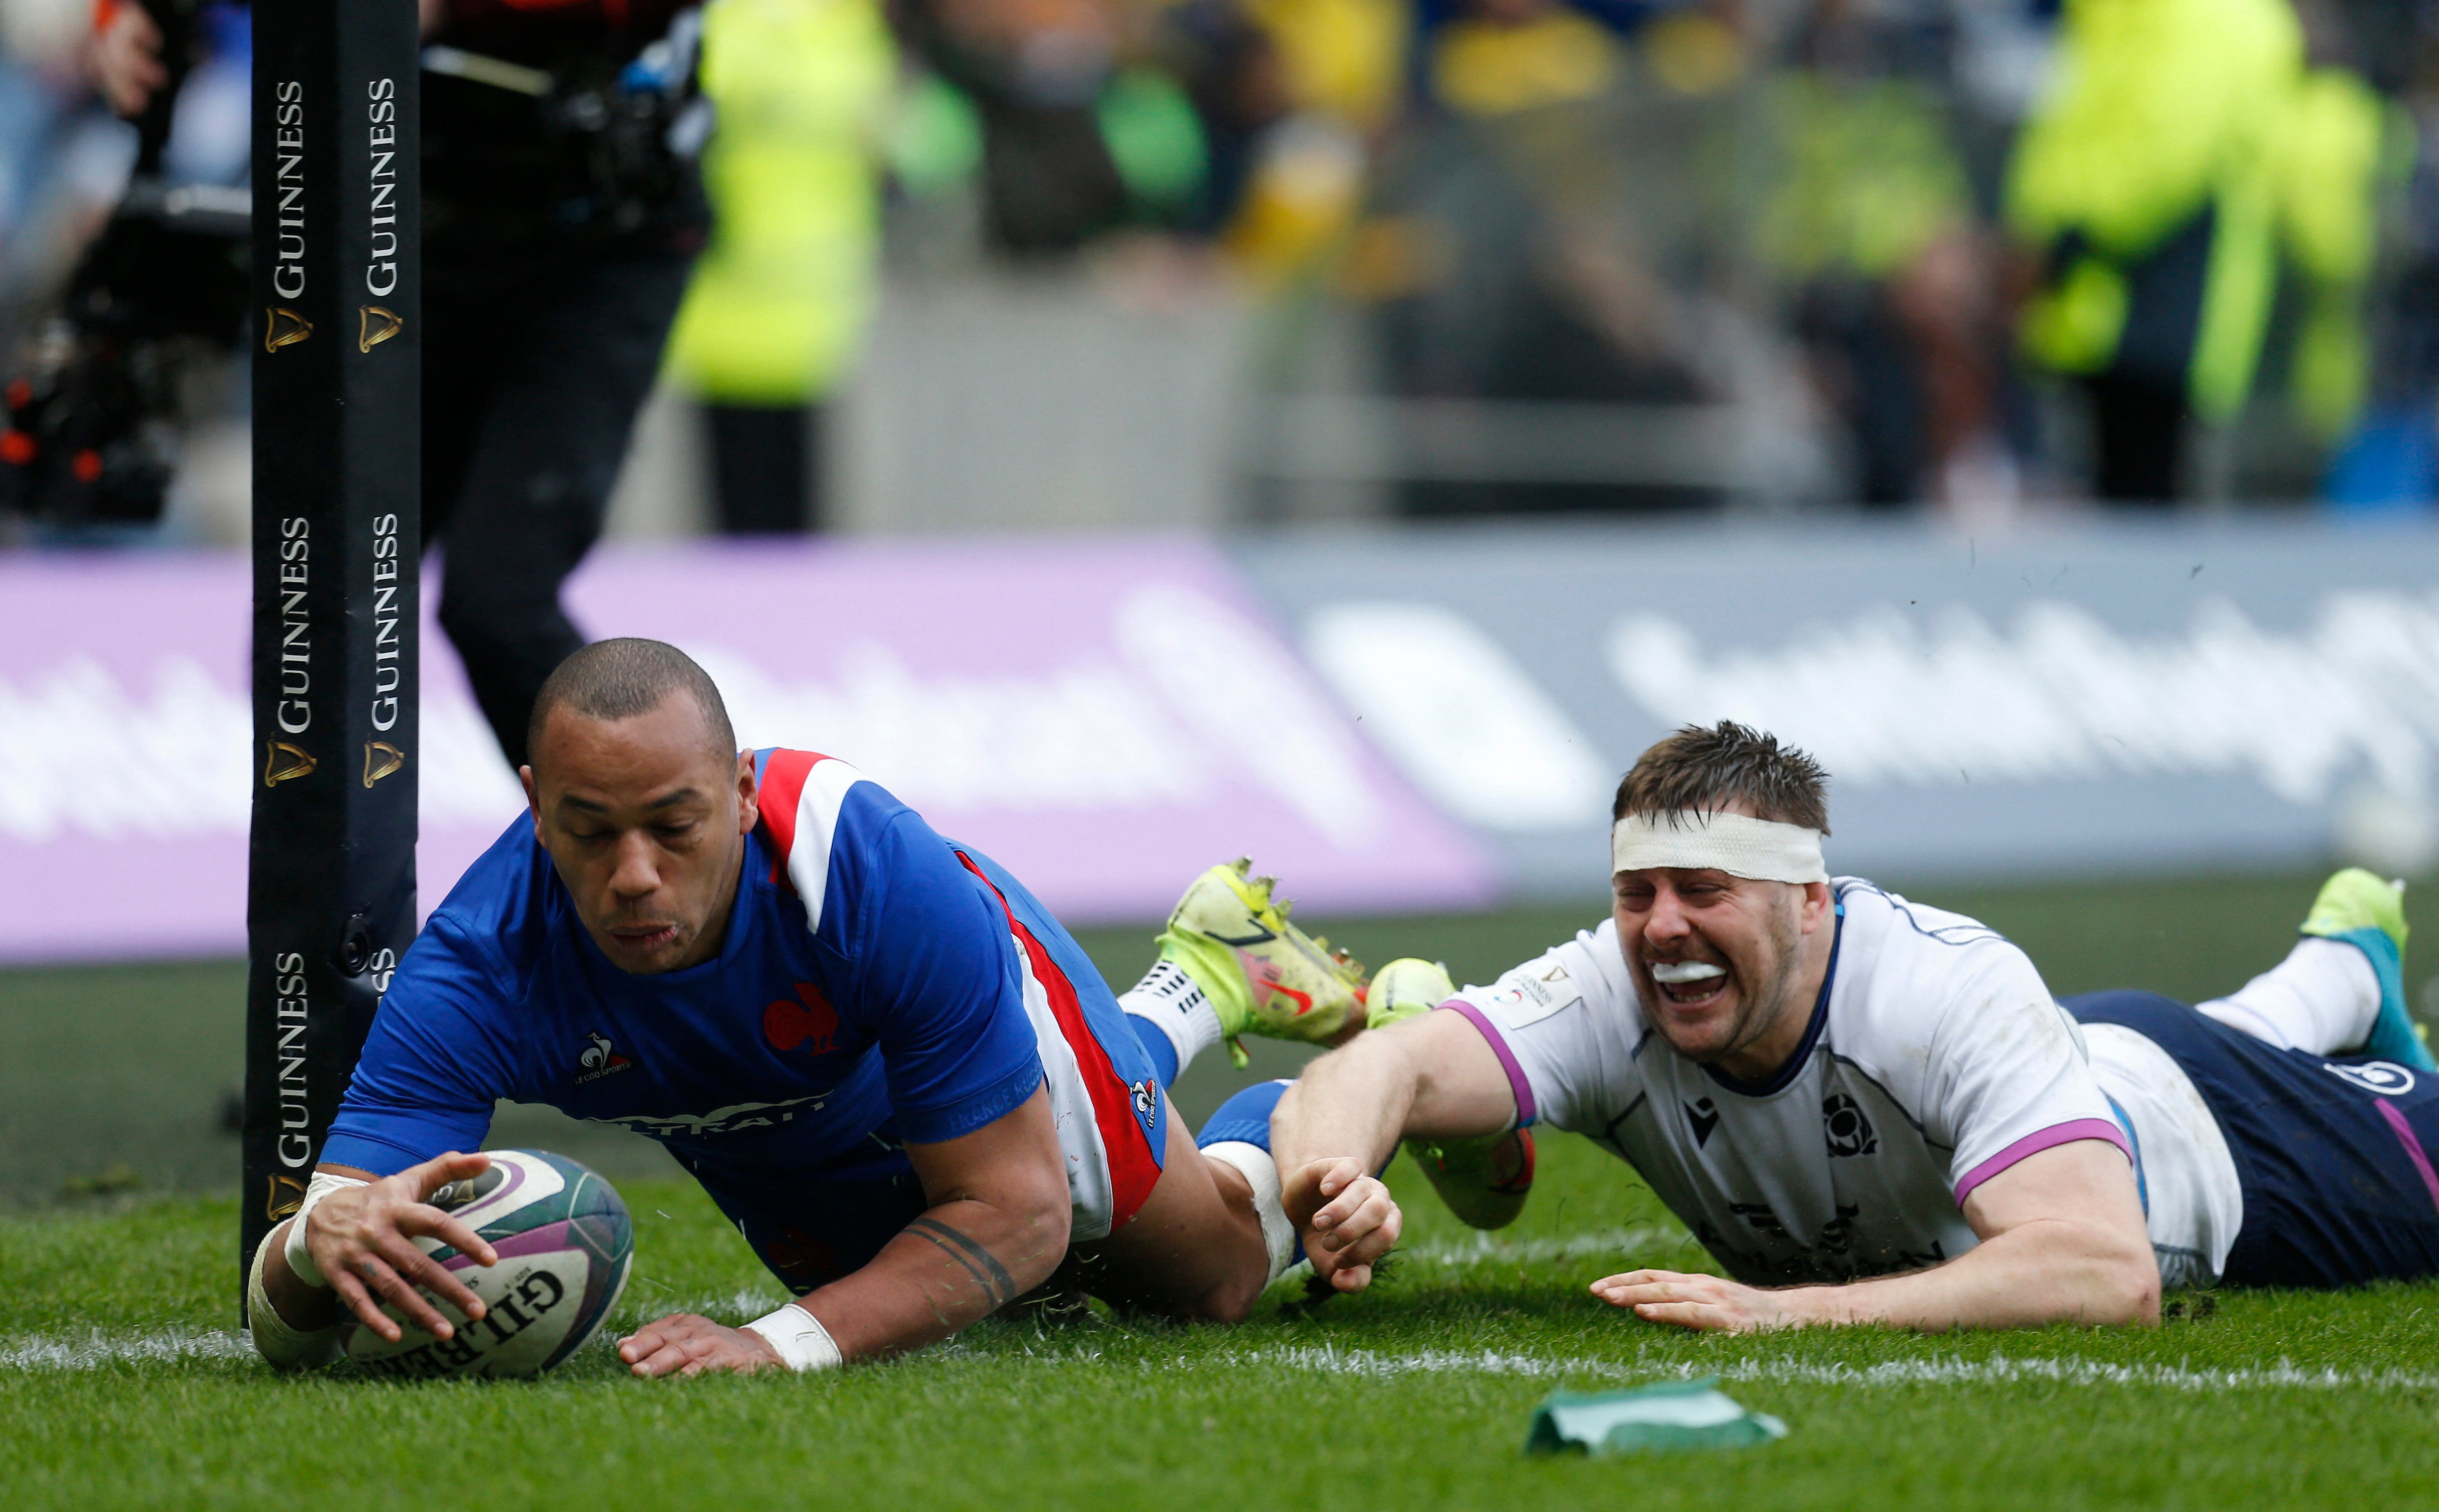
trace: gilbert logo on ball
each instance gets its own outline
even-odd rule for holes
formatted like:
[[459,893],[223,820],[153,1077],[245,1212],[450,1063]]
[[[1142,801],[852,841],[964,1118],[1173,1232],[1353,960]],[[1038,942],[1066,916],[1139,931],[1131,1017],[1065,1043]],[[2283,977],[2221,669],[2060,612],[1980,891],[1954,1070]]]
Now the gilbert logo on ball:
[[445,1343],[404,1322],[402,1337],[394,1344],[364,1326],[354,1327],[346,1345],[348,1358],[377,1374],[417,1377],[527,1378],[558,1364],[596,1333],[619,1297],[632,1263],[632,1225],[624,1203],[608,1182],[578,1162],[542,1150],[488,1151],[492,1165],[479,1176],[443,1187],[431,1201],[492,1243],[499,1262],[489,1269],[433,1237],[417,1240],[484,1301],[487,1316],[470,1324],[447,1302],[434,1301],[455,1333]]

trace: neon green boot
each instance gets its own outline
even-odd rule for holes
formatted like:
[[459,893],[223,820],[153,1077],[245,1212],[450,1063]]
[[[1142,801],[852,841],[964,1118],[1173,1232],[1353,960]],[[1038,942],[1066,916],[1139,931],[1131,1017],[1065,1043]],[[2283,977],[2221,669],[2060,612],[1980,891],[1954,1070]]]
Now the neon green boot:
[[2403,881],[2387,881],[2366,869],[2350,867],[2335,873],[2323,885],[2300,931],[2302,934],[2343,941],[2364,951],[2380,986],[2381,1005],[2362,1053],[2426,1072],[2439,1071],[2408,1007],[2403,986],[2402,958],[2408,932],[2403,911]]
[[[1513,1222],[1522,1211],[1535,1176],[1536,1149],[1529,1129],[1516,1129],[1490,1135],[1453,1140],[1409,1139],[1402,1146],[1452,1212],[1470,1227],[1492,1231]],[[1367,995],[1367,1029],[1375,1030],[1419,1016],[1455,996],[1455,987],[1444,966],[1415,958],[1404,958],[1389,963],[1374,975]]]
[[1364,974],[1362,966],[1342,951],[1332,952],[1325,938],[1309,936],[1287,921],[1291,904],[1272,898],[1274,878],[1249,878],[1250,859],[1210,868],[1188,887],[1158,940],[1162,959],[1173,962],[1194,979],[1218,1012],[1233,1065],[1241,1070],[1248,1062],[1239,1036],[1249,1034],[1324,1043],[1342,1034],[1362,1004]]

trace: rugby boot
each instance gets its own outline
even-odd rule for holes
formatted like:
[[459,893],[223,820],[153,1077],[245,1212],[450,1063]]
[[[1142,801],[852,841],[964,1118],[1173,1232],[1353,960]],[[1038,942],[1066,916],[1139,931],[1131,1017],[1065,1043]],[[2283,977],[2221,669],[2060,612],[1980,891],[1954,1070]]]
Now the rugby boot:
[[[1513,1222],[1521,1214],[1534,1179],[1536,1149],[1529,1129],[1515,1129],[1495,1134],[1451,1140],[1408,1139],[1402,1147],[1455,1216],[1475,1229],[1495,1230]],[[1366,996],[1368,1030],[1381,1028],[1429,1012],[1455,995],[1455,987],[1444,966],[1415,957],[1390,962],[1374,974]]]
[[2403,881],[2387,881],[2362,868],[2345,868],[2326,881],[2299,933],[2345,942],[2359,947],[2369,960],[2379,984],[2381,1002],[2372,1031],[2360,1053],[2430,1073],[2439,1070],[2407,1005],[2401,961],[2409,930],[2403,914]]
[[1175,963],[1198,984],[1218,1013],[1232,1063],[1240,1071],[1248,1063],[1240,1036],[1247,1034],[1321,1043],[1344,1033],[1362,1003],[1363,968],[1343,951],[1332,951],[1325,938],[1309,936],[1287,920],[1291,904],[1272,897],[1276,879],[1249,877],[1250,859],[1242,859],[1208,869],[1188,887],[1158,939],[1161,958]]

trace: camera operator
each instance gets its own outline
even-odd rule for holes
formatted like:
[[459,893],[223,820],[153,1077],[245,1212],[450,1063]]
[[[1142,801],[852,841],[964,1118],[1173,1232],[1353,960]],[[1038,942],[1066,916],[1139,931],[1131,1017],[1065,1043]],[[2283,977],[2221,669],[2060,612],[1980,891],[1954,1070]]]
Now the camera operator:
[[[708,218],[692,161],[709,122],[690,78],[701,18],[693,0],[418,0],[424,40],[423,151],[422,520],[425,544],[449,543],[438,613],[505,755],[523,764],[528,712],[544,678],[584,640],[560,603],[560,586],[596,539],[636,414],[647,396]],[[96,88],[122,116],[141,114],[169,80],[161,28],[140,4],[101,0],[90,60]]]

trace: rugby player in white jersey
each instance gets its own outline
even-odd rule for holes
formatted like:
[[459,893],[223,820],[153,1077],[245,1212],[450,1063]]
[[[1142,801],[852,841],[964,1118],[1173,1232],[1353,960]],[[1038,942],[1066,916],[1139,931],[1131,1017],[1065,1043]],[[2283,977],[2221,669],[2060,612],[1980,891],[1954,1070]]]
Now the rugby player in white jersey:
[[2195,1008],[2139,992],[2055,1001],[2022,952],[1983,925],[1825,870],[1825,776],[1808,758],[1753,730],[1684,729],[1649,750],[1622,782],[1614,810],[1612,918],[1484,987],[1456,991],[1429,962],[1393,962],[1370,986],[1373,1031],[1313,1063],[1276,1106],[1272,1143],[1307,1253],[1340,1290],[1361,1290],[1403,1222],[1377,1172],[1400,1140],[1481,1141],[1540,1122],[1584,1133],[1629,1162],[1729,1273],[1725,1277],[1644,1269],[1595,1282],[1594,1294],[1646,1319],[1710,1330],[1871,1322],[1918,1327],[2157,1323],[2163,1284],[2324,1285],[2439,1272],[2439,1187],[2423,1141],[2439,1138],[2439,1081],[2402,1005],[2399,892],[2359,870],[2331,880],[2288,960],[2230,998]]

